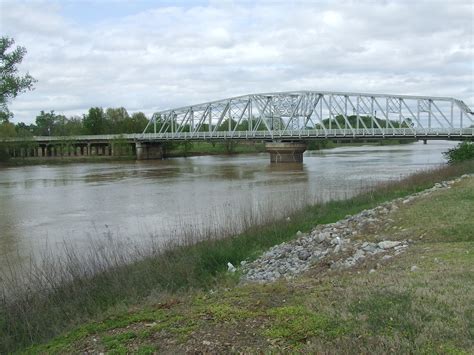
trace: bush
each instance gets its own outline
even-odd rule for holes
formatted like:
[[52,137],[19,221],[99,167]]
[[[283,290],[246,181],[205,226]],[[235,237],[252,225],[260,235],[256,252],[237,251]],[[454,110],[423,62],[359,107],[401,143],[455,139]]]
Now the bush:
[[9,160],[10,159],[10,155],[9,154],[6,146],[3,146],[0,142],[0,162]]
[[442,154],[447,158],[449,163],[453,163],[458,162],[474,159],[474,143],[472,142],[464,141],[454,148],[451,149],[446,152]]

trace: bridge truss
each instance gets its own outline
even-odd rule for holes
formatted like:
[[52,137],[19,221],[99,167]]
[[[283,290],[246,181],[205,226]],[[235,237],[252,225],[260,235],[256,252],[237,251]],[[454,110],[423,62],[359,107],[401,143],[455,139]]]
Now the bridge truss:
[[414,137],[431,139],[460,138],[474,138],[474,114],[464,102],[455,98],[338,92],[294,91],[245,95],[216,101],[161,111],[153,115],[140,138],[146,140],[252,139],[275,140],[314,139],[323,138],[353,138]]

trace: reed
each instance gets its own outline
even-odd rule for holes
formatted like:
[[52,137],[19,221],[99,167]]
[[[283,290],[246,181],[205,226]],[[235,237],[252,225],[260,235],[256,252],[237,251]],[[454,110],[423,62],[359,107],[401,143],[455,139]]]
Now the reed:
[[[276,208],[269,203],[246,206],[237,214],[223,210],[209,217],[228,221],[223,227],[221,223],[204,228],[198,224],[182,225],[172,231],[174,239],[169,236],[151,236],[150,241],[139,245],[130,245],[112,236],[101,242],[91,240],[91,248],[86,252],[79,253],[74,247],[65,244],[59,256],[52,250],[44,252],[40,259],[32,259],[30,264],[20,269],[12,266],[0,276],[0,353],[14,352],[33,344],[41,343],[84,322],[104,317],[115,308],[137,304],[151,295],[212,287],[223,280],[228,262],[237,265],[242,261],[254,258],[267,248],[293,238],[297,230],[308,231],[317,224],[334,222],[346,216],[374,206],[384,201],[410,194],[432,186],[436,182],[474,172],[474,161],[451,165],[417,173],[397,180],[378,184],[370,188],[361,190],[358,195],[345,199],[341,196],[329,201],[318,201],[304,194],[298,194],[284,206]],[[168,243],[162,240],[175,240]]]

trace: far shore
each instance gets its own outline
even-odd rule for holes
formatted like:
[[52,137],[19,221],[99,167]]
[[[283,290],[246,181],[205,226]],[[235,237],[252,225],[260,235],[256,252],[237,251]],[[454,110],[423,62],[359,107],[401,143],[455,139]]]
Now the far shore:
[[[185,144],[172,144],[166,148],[164,159],[183,157],[206,156],[212,156],[221,155],[226,156],[252,154],[265,152],[265,145],[261,142],[239,142],[231,144],[223,143],[196,142],[187,147]],[[5,167],[14,167],[36,165],[61,165],[83,163],[125,162],[136,161],[135,155],[111,156],[97,155],[99,156],[69,156],[47,157],[34,157],[12,158],[6,161],[0,161],[0,168]],[[395,145],[413,143],[417,141],[411,140],[405,141],[388,139],[383,141],[347,142],[321,141],[319,142],[309,142],[307,151],[314,151],[338,148],[341,147],[364,146],[376,146]]]

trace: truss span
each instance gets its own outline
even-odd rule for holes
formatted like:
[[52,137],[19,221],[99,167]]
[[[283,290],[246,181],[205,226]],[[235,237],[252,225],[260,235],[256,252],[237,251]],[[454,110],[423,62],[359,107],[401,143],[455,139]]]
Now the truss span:
[[463,101],[448,97],[439,97],[395,95],[340,92],[294,91],[272,93],[252,94],[157,112],[153,115],[141,136],[141,140],[264,139],[309,139],[354,137],[352,138],[417,137],[430,139],[441,138],[474,138],[474,113]]

